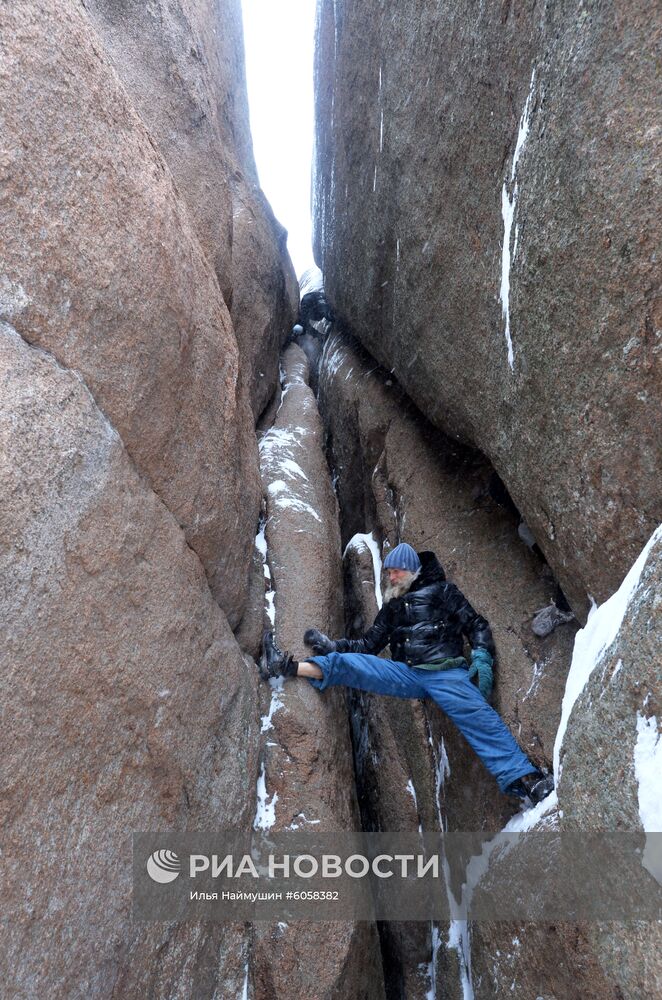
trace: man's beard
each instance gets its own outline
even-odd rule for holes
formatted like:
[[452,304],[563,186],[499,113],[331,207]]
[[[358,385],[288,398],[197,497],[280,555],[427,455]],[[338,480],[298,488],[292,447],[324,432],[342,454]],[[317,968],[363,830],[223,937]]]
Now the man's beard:
[[416,578],[418,577],[420,570],[416,572],[408,572],[406,577],[399,582],[393,584],[387,583],[384,589],[383,598],[384,602],[388,602],[393,599],[401,596],[407,592]]

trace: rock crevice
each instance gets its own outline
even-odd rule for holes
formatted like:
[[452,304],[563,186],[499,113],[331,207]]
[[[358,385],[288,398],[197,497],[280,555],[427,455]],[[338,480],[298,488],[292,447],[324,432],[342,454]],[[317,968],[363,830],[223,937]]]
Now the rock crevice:
[[[0,772],[7,935],[0,966],[16,997],[144,997],[239,996],[246,985],[247,928],[243,925],[134,925],[131,920],[131,833],[147,829],[249,829],[254,818],[260,720],[254,662],[242,652],[230,628],[250,616],[249,573],[260,499],[258,454],[253,422],[277,383],[276,360],[296,310],[296,290],[282,232],[257,186],[249,137],[238,3],[172,1],[153,4],[30,0],[0,6],[0,209],[3,237],[0,253],[0,483],[2,523],[1,670],[5,694]],[[237,198],[243,203],[242,218],[232,219]],[[262,608],[249,628],[261,630]]]

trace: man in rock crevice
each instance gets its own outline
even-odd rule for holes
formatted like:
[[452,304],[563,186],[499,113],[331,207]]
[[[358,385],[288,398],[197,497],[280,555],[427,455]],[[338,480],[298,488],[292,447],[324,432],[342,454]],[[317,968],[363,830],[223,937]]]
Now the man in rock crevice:
[[[528,798],[536,804],[553,790],[553,777],[544,775],[529,761],[496,711],[488,704],[493,678],[492,669],[494,650],[492,634],[486,619],[476,613],[459,589],[449,581],[433,552],[416,552],[408,543],[400,543],[384,559],[389,578],[382,607],[370,629],[361,638],[332,640],[316,629],[307,630],[303,641],[316,655],[298,662],[277,648],[271,632],[265,633],[260,673],[262,677],[304,677],[320,691],[340,685],[403,698],[432,698],[454,723],[506,793]],[[465,636],[471,647],[471,666],[463,656]],[[392,660],[375,655],[390,644]]]

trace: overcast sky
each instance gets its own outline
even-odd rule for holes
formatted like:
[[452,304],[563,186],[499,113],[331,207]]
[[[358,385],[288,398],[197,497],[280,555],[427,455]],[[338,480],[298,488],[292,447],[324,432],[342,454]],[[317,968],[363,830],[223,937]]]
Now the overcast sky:
[[313,264],[311,242],[310,187],[313,135],[313,50],[316,0],[242,0],[249,104],[254,149],[261,185],[278,219],[288,231],[288,247],[298,277]]

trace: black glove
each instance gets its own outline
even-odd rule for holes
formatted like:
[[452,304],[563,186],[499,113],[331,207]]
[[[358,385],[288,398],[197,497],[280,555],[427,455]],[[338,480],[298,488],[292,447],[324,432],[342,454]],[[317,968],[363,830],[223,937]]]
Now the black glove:
[[326,635],[317,629],[308,629],[304,634],[303,640],[306,645],[312,648],[314,655],[324,655],[336,651],[336,643],[328,638]]

